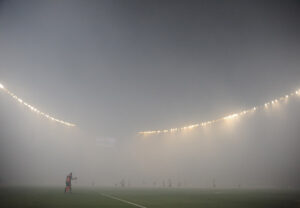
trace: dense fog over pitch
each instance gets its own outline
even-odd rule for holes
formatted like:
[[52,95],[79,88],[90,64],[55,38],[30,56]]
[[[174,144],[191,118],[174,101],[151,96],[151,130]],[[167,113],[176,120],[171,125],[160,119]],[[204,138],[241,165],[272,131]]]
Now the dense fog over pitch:
[[12,97],[0,90],[0,185],[64,185],[65,176],[72,171],[78,178],[77,185],[120,186],[122,181],[128,186],[167,187],[171,182],[173,187],[225,187],[300,188],[300,148],[300,96],[295,96],[266,109],[260,109],[244,117],[222,122],[212,126],[174,133],[141,136],[136,132],[149,130],[168,129],[214,119],[259,105],[300,88],[300,38],[299,3],[295,1],[223,1],[58,1],[0,1],[0,83],[38,109],[56,118],[76,124],[73,128],[42,117],[16,101]]

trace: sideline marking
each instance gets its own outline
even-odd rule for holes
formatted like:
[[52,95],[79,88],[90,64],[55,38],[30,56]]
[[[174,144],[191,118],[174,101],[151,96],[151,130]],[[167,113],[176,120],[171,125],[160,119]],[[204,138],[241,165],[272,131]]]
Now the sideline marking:
[[137,204],[132,202],[130,202],[126,200],[122,199],[109,195],[100,193],[102,196],[113,199],[120,201],[124,203],[130,204],[137,207],[142,208],[148,208],[142,205]]

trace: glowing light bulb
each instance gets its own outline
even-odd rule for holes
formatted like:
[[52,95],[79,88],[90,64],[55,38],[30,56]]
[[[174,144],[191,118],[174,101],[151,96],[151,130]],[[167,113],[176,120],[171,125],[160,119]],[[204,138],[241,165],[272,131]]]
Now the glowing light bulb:
[[4,89],[4,87],[0,82],[0,88],[3,89]]
[[224,117],[225,120],[232,119],[238,117],[238,114],[234,114]]

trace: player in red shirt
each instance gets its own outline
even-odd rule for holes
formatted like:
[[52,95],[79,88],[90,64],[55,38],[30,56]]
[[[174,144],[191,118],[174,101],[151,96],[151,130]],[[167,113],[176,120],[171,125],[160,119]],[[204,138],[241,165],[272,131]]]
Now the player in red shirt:
[[76,178],[78,177],[74,177],[73,179],[72,175],[72,171],[68,176],[67,174],[66,182],[65,193],[68,192],[72,193],[71,185],[71,181],[74,180],[78,179]]

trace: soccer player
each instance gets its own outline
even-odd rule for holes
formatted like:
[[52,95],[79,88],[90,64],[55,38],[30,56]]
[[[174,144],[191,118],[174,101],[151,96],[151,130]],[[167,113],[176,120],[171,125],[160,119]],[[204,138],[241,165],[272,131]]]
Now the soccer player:
[[68,192],[72,193],[71,185],[71,181],[74,180],[78,179],[76,178],[78,177],[74,177],[73,179],[72,175],[72,171],[68,176],[67,174],[66,182],[65,193]]

